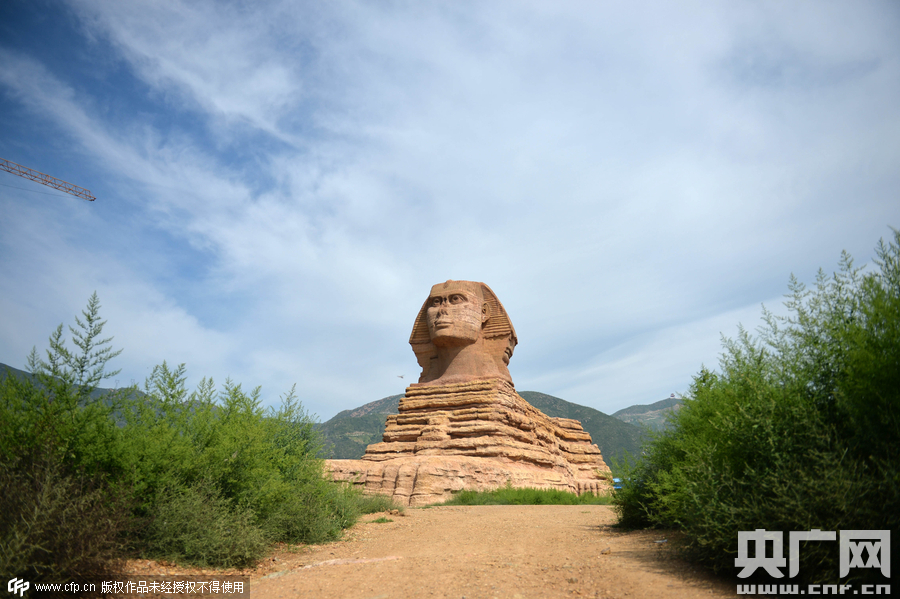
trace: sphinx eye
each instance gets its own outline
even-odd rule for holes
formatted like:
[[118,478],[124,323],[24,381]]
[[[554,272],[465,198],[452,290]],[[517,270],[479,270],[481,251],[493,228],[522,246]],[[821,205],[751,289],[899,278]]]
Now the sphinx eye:
[[464,303],[467,299],[463,296],[458,294],[455,294],[450,297],[450,302],[454,304]]
[[435,307],[440,306],[442,302],[442,298],[436,297],[431,300],[431,305]]

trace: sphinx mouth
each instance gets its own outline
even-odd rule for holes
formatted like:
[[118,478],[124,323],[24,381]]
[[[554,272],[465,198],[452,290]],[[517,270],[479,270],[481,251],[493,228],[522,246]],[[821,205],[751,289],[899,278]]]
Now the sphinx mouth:
[[433,326],[435,330],[449,328],[453,327],[454,324],[452,320],[434,320]]

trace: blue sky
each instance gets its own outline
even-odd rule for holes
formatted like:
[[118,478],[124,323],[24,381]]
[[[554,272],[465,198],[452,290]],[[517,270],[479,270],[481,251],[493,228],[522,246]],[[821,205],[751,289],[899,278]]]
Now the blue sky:
[[187,364],[191,386],[204,376],[258,386],[269,405],[294,384],[306,408],[325,420],[341,410],[399,392],[419,374],[407,337],[431,285],[452,278],[487,282],[505,305],[520,339],[509,368],[518,389],[546,392],[606,412],[684,392],[701,365],[716,366],[721,336],[758,325],[761,303],[778,310],[791,273],[811,284],[819,267],[831,272],[845,249],[860,263],[871,262],[875,244],[900,222],[900,8],[895,2],[372,2],[41,1],[9,0],[0,5],[0,156],[90,189],[98,201],[86,202],[0,171],[0,361],[21,368],[32,345],[42,349],[56,324],[71,323],[96,289],[117,348],[118,385],[143,381],[156,363]]

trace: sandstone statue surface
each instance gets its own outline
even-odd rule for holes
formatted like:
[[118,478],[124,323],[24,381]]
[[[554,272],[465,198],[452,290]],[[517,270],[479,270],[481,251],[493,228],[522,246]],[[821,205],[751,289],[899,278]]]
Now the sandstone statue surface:
[[409,342],[422,369],[418,384],[441,385],[485,379],[498,378],[513,383],[507,367],[517,341],[514,329],[502,305],[486,284],[467,281],[449,281],[433,286],[416,319]]
[[576,420],[548,417],[517,394],[507,366],[518,341],[512,323],[493,291],[485,283],[451,280],[433,286],[416,318],[409,341],[422,371],[418,383],[409,386],[399,404],[399,414],[388,416],[382,442],[369,445],[361,460],[326,460],[326,465],[335,480],[358,484],[368,493],[391,495],[399,504],[417,506],[445,500],[462,489],[485,491],[504,486],[558,489],[577,493],[609,491],[610,472],[597,446]]

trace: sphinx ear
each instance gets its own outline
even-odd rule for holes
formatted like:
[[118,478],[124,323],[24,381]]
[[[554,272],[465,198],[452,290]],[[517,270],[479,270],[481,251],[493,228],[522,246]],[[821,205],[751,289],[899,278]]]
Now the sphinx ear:
[[482,325],[490,318],[491,313],[491,309],[489,303],[484,302],[482,306]]

